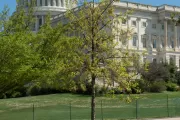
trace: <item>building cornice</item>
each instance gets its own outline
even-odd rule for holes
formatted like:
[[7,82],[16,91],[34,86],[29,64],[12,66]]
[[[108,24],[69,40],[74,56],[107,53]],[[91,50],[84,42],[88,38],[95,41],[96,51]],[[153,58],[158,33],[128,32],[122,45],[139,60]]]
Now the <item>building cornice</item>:
[[165,11],[172,12],[180,12],[180,6],[173,6],[165,4],[160,6],[155,6],[143,4],[131,2],[123,1],[119,2],[114,2],[114,6],[122,8],[134,9],[135,10],[140,10],[152,12],[161,12]]

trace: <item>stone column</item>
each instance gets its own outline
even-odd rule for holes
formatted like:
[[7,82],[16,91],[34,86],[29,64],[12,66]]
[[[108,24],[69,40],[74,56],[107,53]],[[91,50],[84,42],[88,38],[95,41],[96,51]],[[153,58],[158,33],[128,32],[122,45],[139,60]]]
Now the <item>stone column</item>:
[[140,50],[143,46],[142,47],[141,36],[142,38],[140,31],[141,25],[140,21],[141,23],[141,19],[139,18],[137,18],[137,27],[138,41],[138,50]]
[[67,1],[63,0],[63,4],[64,6],[62,7],[66,7],[66,2]]
[[[129,21],[130,17],[127,17],[126,21],[127,27],[127,32],[130,28],[130,19]],[[131,46],[130,44],[134,42],[131,42],[131,41],[127,39],[127,42],[126,42],[128,45],[127,44],[128,48],[129,49],[134,45]],[[119,27],[121,27],[122,26],[117,26],[120,28],[118,29],[123,29]],[[119,34],[119,33],[118,32],[118,34]],[[133,34],[133,36],[134,36],[134,35]],[[132,38],[133,38],[133,37],[132,36]]]
[[[152,51],[152,46],[153,48],[152,43],[152,33],[151,32],[152,28],[151,27],[147,27],[148,32],[147,35],[148,35],[147,42],[147,47],[148,53],[151,53]],[[152,22],[149,18],[147,21],[148,26],[152,26]]]
[[165,55],[165,62],[170,63],[170,56],[166,54]]
[[179,69],[179,56],[177,55],[175,55],[175,64]]
[[38,22],[38,17],[36,16],[35,29],[35,31],[39,31],[38,30],[39,25],[38,27],[39,20]]
[[67,8],[70,8],[70,0],[67,0]]
[[48,6],[51,6],[51,0],[47,0]]
[[168,46],[168,41],[167,43],[168,38],[167,27],[167,20],[164,20],[164,48],[166,49]]
[[174,25],[174,46],[176,52],[177,46],[177,27],[178,26]]
[[45,0],[42,0],[42,6],[45,6]]
[[36,0],[37,4],[37,6],[40,6],[40,0]]
[[61,7],[61,0],[58,0],[58,5],[57,6]]
[[56,6],[56,0],[53,0],[53,6]]
[[42,26],[45,22],[45,18],[44,20],[45,16],[43,14],[41,18],[42,18]]

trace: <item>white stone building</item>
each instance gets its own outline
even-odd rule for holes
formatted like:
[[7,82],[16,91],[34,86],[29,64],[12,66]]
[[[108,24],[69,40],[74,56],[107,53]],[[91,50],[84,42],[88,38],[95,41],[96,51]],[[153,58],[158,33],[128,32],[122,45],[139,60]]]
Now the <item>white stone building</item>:
[[[135,3],[129,2],[117,2],[115,3],[114,4],[115,8],[115,12],[117,15],[121,12],[123,12],[127,10],[128,9],[133,9],[133,13],[129,15],[128,16],[127,20],[120,23],[120,26],[126,28],[133,28],[134,34],[131,40],[128,41],[128,45],[129,49],[133,49],[138,51],[141,52],[146,51],[144,56],[141,56],[143,62],[147,61],[152,62],[163,62],[168,61],[166,62],[174,61],[178,68],[180,67],[180,27],[175,25],[171,17],[172,13],[176,13],[174,12],[180,13],[180,7],[167,5],[158,6],[154,6]],[[174,19],[178,19],[177,15]]]
[[[39,27],[45,22],[45,16],[48,14],[52,15],[52,17],[53,17],[60,14],[64,12],[66,12],[66,10],[73,6],[69,4],[71,0],[34,0],[34,2],[35,2],[35,6],[34,10],[35,12],[34,14],[37,19],[36,18],[36,23],[34,27],[34,30],[32,31],[38,31]],[[16,4],[19,6],[22,6],[26,8],[28,8],[28,3],[31,3],[33,0],[18,0],[20,1]]]
[[[167,5],[157,6],[146,5],[137,3],[127,2],[115,2],[114,4],[115,10],[115,14],[119,14],[122,12],[124,12],[129,9],[133,9],[133,13],[129,15],[128,16],[127,20],[119,23],[119,25],[123,28],[133,28],[134,34],[131,40],[128,41],[128,45],[129,49],[133,49],[139,51],[137,52],[142,52],[146,51],[146,55],[145,56],[141,56],[141,59],[144,63],[145,61],[154,62],[152,61],[159,62],[165,62],[165,61],[169,62],[170,60],[174,61],[178,68],[179,66],[180,68],[180,26],[176,26],[172,21],[171,16],[171,14],[175,12],[180,13],[180,7]],[[57,24],[57,23],[60,19],[62,17],[62,13],[66,11],[66,10],[71,7],[67,7],[69,2],[66,4],[65,2],[68,0],[37,0],[37,7],[35,7],[35,15],[37,19],[35,27],[35,31],[37,31],[40,25],[41,26],[44,22],[44,16],[48,14],[48,12],[50,12],[52,16],[52,25]],[[24,0],[20,0],[19,6],[20,5],[24,5]],[[178,19],[177,15],[174,19]]]

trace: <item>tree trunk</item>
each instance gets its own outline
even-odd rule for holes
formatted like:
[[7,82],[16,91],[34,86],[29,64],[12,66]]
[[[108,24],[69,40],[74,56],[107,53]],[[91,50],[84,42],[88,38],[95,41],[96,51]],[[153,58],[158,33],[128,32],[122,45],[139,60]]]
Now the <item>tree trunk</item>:
[[90,79],[92,79],[91,83],[92,87],[91,85],[92,90],[92,94],[91,103],[91,120],[95,120],[95,80],[96,78],[94,74],[92,74],[92,78]]
[[[91,81],[92,79],[91,83],[92,93],[91,98],[92,96],[91,101],[91,120],[95,120],[95,81],[96,77],[94,71],[93,71],[91,75]],[[94,24],[94,0],[93,1],[93,10],[91,11],[92,13],[92,24],[91,22],[92,26],[92,32],[91,30],[92,34],[92,39],[91,40],[92,44],[91,48],[92,47],[91,62],[92,62],[91,66],[92,64],[92,67],[94,67],[94,63],[95,61],[94,56],[95,58],[94,54],[95,50],[95,42],[94,44],[95,41],[94,36],[95,38],[94,27],[95,27]]]

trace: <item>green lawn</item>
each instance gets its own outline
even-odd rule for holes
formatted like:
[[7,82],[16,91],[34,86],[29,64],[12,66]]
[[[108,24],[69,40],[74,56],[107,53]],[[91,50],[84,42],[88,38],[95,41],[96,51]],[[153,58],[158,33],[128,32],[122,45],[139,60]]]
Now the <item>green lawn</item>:
[[[47,95],[30,97],[18,98],[0,100],[0,120],[33,120],[33,103],[34,105],[34,120],[70,120],[70,108],[71,110],[71,116],[72,120],[90,120],[90,96],[77,95],[67,94],[54,94],[52,95]],[[96,110],[96,117],[100,120],[103,115],[104,120],[115,120],[135,118],[137,117],[140,118],[167,117],[180,116],[180,92],[168,93],[153,94],[148,94],[134,95],[130,96],[134,99],[135,98],[139,98],[138,101],[134,100],[130,103],[127,103],[123,100],[126,96],[119,95],[114,98],[106,97],[97,97],[96,102],[97,103]],[[167,102],[167,94],[169,98]],[[101,100],[102,102],[102,109],[101,106]]]

